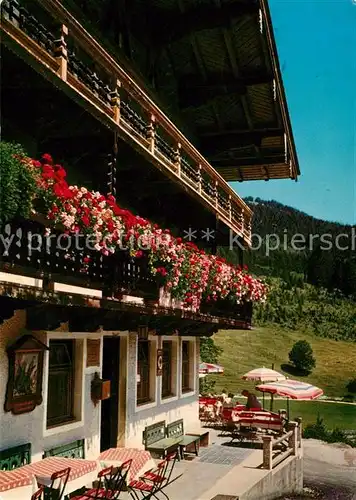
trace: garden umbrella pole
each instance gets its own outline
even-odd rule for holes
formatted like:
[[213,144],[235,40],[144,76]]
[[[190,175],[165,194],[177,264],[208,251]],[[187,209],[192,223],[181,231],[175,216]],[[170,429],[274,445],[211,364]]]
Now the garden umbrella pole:
[[267,392],[271,394],[271,409],[272,407],[274,394],[279,395],[277,396],[287,397],[288,413],[288,419],[289,417],[289,399],[306,400],[313,400],[318,398],[323,394],[323,390],[317,387],[307,383],[294,380],[290,380],[288,379],[283,381],[277,382],[267,383],[256,386],[256,390],[263,392]]
[[[269,382],[281,381],[287,379],[284,375],[278,372],[273,369],[263,367],[261,368],[253,369],[243,375],[242,379],[250,381]],[[273,405],[273,397],[272,395],[270,405],[270,411],[272,411]],[[265,396],[263,391],[263,409],[265,409]]]

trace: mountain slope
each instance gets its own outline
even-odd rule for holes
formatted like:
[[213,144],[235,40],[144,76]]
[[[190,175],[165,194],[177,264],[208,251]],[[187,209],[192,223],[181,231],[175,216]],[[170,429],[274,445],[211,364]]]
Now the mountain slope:
[[[212,377],[216,382],[215,390],[219,391],[225,388],[229,391],[236,393],[245,388],[253,390],[257,383],[243,381],[241,377],[249,370],[264,366],[271,368],[272,362],[276,370],[283,373],[290,378],[295,378],[315,385],[322,388],[328,397],[343,397],[347,392],[345,385],[355,375],[356,353],[356,347],[353,343],[317,337],[310,333],[303,330],[291,331],[277,326],[255,327],[253,330],[237,332],[238,331],[220,330],[213,338],[216,346],[222,348],[223,352],[219,356],[219,362],[225,369],[223,376]],[[296,375],[290,370],[288,354],[295,342],[306,339],[312,346],[314,355],[316,359],[316,366],[312,373],[306,376]]]
[[246,253],[245,259],[251,271],[259,275],[267,275],[278,276],[288,281],[288,277],[291,272],[304,274],[307,282],[330,289],[339,289],[346,295],[356,295],[356,235],[354,227],[317,219],[291,207],[279,203],[275,201],[264,201],[258,198],[254,199],[250,197],[245,199],[254,211],[253,226],[253,233],[256,235],[253,240],[253,249]]

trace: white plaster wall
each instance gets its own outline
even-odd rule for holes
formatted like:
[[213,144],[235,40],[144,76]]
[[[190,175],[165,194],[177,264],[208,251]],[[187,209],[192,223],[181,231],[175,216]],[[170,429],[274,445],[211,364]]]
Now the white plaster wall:
[[[127,360],[128,358],[127,375],[127,386],[126,427],[125,446],[132,447],[143,448],[143,432],[145,427],[154,423],[164,420],[169,423],[181,418],[184,420],[185,432],[196,429],[200,427],[198,404],[199,381],[198,377],[197,368],[199,361],[199,340],[192,337],[186,337],[183,339],[193,341],[196,345],[195,352],[195,377],[194,391],[188,394],[181,394],[180,382],[181,378],[181,338],[177,338],[178,344],[177,374],[178,382],[178,389],[176,397],[172,397],[166,401],[161,399],[161,376],[155,377],[156,381],[155,394],[155,401],[138,407],[136,405],[136,384],[137,334],[129,333]],[[156,342],[156,348],[161,348],[162,338],[153,336],[149,340]]]
[[[100,404],[94,407],[90,395],[91,381],[96,371],[101,372],[102,354],[99,367],[86,368],[86,339],[93,335],[67,332],[33,332],[37,338],[48,345],[49,338],[77,338],[83,345],[83,366],[81,414],[80,420],[70,424],[56,427],[52,429],[46,429],[46,411],[48,368],[48,351],[44,356],[43,379],[43,402],[33,412],[15,416],[3,410],[8,374],[8,359],[5,349],[17,339],[26,322],[26,311],[15,311],[14,316],[0,325],[0,450],[30,442],[32,446],[32,461],[41,460],[44,450],[85,438],[86,450],[86,458],[93,459],[100,454]],[[136,383],[137,333],[120,332],[124,336],[128,336],[126,376],[127,385],[126,392],[126,412],[119,417],[125,420],[124,439],[120,444],[129,447],[143,448],[142,440],[144,428],[148,425],[163,420],[167,423],[183,418],[186,432],[200,427],[198,415],[198,400],[199,382],[197,369],[199,362],[199,340],[192,337],[184,337],[195,344],[195,362],[194,391],[188,394],[181,394],[181,338],[176,338],[177,346],[177,384],[175,396],[166,400],[161,399],[161,377],[155,375],[156,366],[155,351],[162,346],[162,337],[150,336],[150,340],[154,342],[153,356],[151,372],[154,383],[153,393],[154,402],[140,407],[136,407]],[[100,332],[107,335],[112,332]]]
[[47,334],[46,332],[33,332],[37,338],[48,345],[48,339],[54,337],[58,338],[79,337],[83,343],[83,371],[82,384],[83,392],[82,409],[79,421],[49,430],[46,429],[46,420],[45,407],[47,396],[48,362],[48,351],[44,356],[43,379],[43,402],[32,412],[14,416],[11,412],[4,412],[4,404],[8,374],[8,360],[6,348],[16,340],[20,334],[20,330],[25,327],[26,317],[26,312],[22,310],[15,312],[14,316],[0,325],[0,450],[30,442],[32,446],[32,461],[41,460],[44,450],[84,438],[86,443],[86,458],[96,458],[100,451],[100,404],[95,408],[91,400],[90,393],[91,380],[95,371],[101,371],[101,366],[86,368],[86,335],[78,335],[67,332],[59,332]]

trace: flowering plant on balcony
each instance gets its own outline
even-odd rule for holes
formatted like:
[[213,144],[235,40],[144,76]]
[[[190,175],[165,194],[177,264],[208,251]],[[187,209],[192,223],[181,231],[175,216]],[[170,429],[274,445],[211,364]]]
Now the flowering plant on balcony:
[[[181,238],[175,238],[171,237],[169,246],[159,246],[155,252],[152,252],[150,259],[153,266],[153,272],[159,273],[166,278],[165,283],[166,289],[171,292],[172,296],[179,299],[183,299],[185,305],[194,308],[199,308],[200,303],[204,292],[207,286],[210,267],[210,256],[198,248],[192,243],[183,243]],[[155,265],[158,261],[159,266]]]
[[[105,196],[98,192],[90,191],[84,187],[70,186],[66,181],[66,170],[60,165],[55,164],[50,154],[44,154],[39,162],[22,156],[19,160],[36,186],[36,199],[32,193],[28,202],[44,214],[53,224],[61,225],[68,234],[80,233],[90,237],[92,248],[104,255],[109,255],[121,250],[128,250],[132,257],[142,257],[144,248],[148,252],[151,271],[172,296],[183,301],[184,306],[198,309],[202,301],[215,301],[219,299],[231,299],[235,304],[245,300],[256,301],[266,300],[267,289],[264,283],[248,274],[246,269],[235,267],[219,257],[207,254],[192,243],[186,243],[172,235],[169,230],[163,230],[153,223],[119,207],[113,196]],[[90,257],[84,256],[84,261]]]
[[0,141],[0,225],[17,216],[28,217],[31,207],[32,200],[36,194],[36,183],[30,170],[23,167],[23,161],[28,161],[24,151],[20,145]]

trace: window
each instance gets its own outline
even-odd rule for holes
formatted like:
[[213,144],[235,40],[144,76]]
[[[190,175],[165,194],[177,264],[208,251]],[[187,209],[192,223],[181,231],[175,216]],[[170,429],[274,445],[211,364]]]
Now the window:
[[47,410],[47,427],[58,425],[74,420],[74,406],[73,402],[74,388],[74,354],[75,346],[73,340],[51,340],[49,344],[49,366],[48,387]]
[[139,340],[138,343],[137,370],[137,405],[142,404],[150,401],[150,342],[148,341]]
[[163,355],[162,378],[162,398],[168,397],[172,395],[172,341],[163,341],[162,347],[163,351]]
[[190,383],[190,348],[189,341],[183,341],[182,344],[182,392],[187,392],[191,390]]

